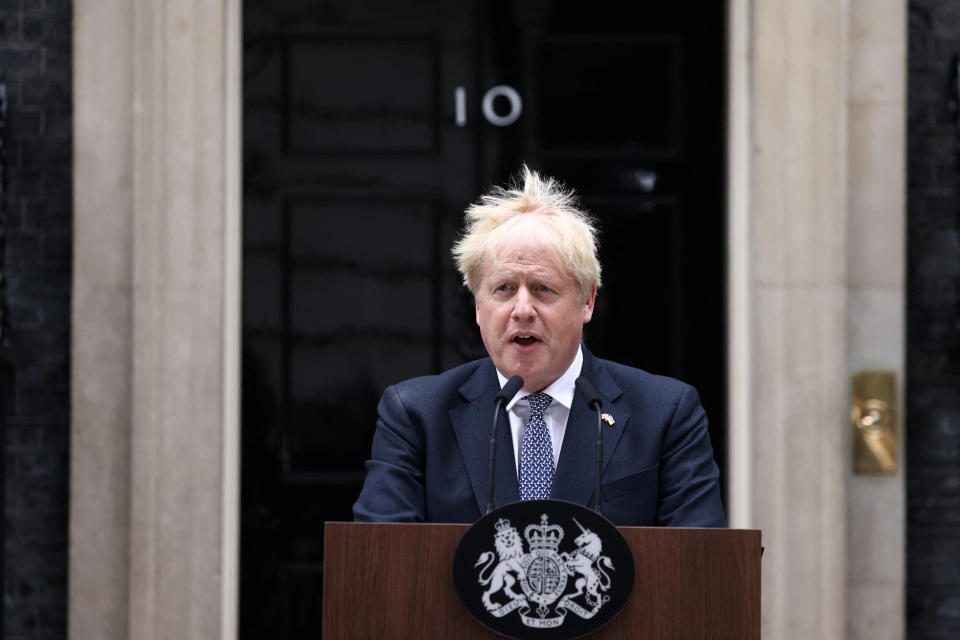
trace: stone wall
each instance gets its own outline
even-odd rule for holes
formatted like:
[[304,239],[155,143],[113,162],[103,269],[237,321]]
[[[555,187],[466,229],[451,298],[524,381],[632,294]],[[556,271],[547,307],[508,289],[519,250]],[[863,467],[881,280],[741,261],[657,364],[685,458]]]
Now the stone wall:
[[71,2],[53,0],[0,0],[0,81],[7,87],[8,115],[4,137],[7,175],[4,186],[5,221],[0,221],[5,250],[0,261],[0,303],[4,308],[0,363],[8,364],[8,376],[2,390],[3,467],[5,488],[3,499],[4,569],[3,638],[63,638],[66,634],[68,496],[70,307],[72,222],[71,163]]
[[960,638],[960,385],[960,164],[960,114],[954,56],[960,55],[960,5],[953,0],[911,0],[909,7],[908,231],[907,346],[907,501],[907,622],[909,638]]

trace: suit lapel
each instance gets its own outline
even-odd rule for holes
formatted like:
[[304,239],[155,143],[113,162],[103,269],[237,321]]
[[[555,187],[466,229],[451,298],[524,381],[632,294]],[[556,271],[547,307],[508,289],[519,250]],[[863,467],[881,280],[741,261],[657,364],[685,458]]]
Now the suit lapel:
[[[567,424],[551,497],[586,505],[592,499],[596,484],[596,414],[578,392],[574,394],[573,404]],[[613,416],[616,423],[611,426],[606,423],[602,424],[603,456],[603,465],[605,469],[613,455],[630,416],[623,405],[618,401],[622,395],[622,391],[601,363],[584,347],[584,360],[581,374],[589,379],[603,398],[602,411]]]
[[[499,386],[494,367],[487,360],[459,390],[466,403],[450,411],[450,418],[481,516],[485,513],[488,496],[489,447],[490,429],[492,425],[495,397]],[[495,507],[519,500],[519,494],[511,435],[508,418],[501,412],[497,429],[497,447],[495,457]]]
[[575,393],[564,436],[551,494],[551,498],[585,504],[591,495],[595,484],[595,453],[596,431],[590,425],[595,423],[590,417],[593,413],[579,393]]

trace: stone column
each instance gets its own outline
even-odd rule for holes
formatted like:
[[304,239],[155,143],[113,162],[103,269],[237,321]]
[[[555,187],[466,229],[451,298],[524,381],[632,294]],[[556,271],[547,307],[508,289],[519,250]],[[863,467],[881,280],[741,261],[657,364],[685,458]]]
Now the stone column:
[[[70,638],[99,637],[112,640],[126,637],[128,626],[130,555],[130,445],[132,341],[132,199],[133,79],[128,56],[132,49],[132,6],[121,0],[74,2],[74,235],[71,351],[71,463],[68,627]],[[111,38],[102,36],[109,29]]]
[[240,5],[237,0],[134,2],[127,0],[82,0],[75,3],[75,232],[73,317],[71,521],[69,630],[72,638],[210,639],[236,637],[238,468],[239,220]]
[[766,549],[763,565],[763,636],[781,639],[903,637],[903,477],[859,477],[851,473],[850,373],[865,368],[903,369],[905,49],[906,5],[901,0],[785,3],[772,0],[730,0],[730,288],[731,524],[763,529]]
[[848,599],[847,638],[877,640],[905,637],[905,467],[904,381],[905,363],[905,252],[907,3],[902,0],[850,0],[850,40],[848,108],[849,129],[848,158],[849,203],[847,257],[847,357],[848,375],[863,369],[894,370],[900,387],[897,422],[899,454],[897,473],[890,476],[854,475],[847,464],[847,587]]
[[749,269],[746,295],[751,333],[747,346],[751,385],[748,408],[751,478],[749,496],[750,525],[762,529],[766,551],[763,561],[763,636],[777,639],[843,638],[846,618],[845,599],[847,438],[846,320],[847,178],[847,104],[848,3],[831,0],[788,2],[761,0],[750,3],[749,46],[750,81],[747,87],[751,113],[749,165],[749,248]]

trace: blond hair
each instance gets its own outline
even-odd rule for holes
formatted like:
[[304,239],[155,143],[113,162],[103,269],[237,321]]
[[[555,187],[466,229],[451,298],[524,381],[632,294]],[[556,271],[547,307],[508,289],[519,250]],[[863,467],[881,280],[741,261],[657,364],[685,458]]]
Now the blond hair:
[[508,187],[496,186],[465,210],[465,229],[451,251],[466,287],[475,294],[482,280],[485,263],[492,251],[524,215],[541,215],[545,230],[545,235],[558,261],[574,279],[579,287],[581,301],[587,300],[593,287],[601,286],[601,268],[597,253],[597,230],[590,215],[581,209],[572,190],[568,190],[553,178],[541,176],[524,165]]

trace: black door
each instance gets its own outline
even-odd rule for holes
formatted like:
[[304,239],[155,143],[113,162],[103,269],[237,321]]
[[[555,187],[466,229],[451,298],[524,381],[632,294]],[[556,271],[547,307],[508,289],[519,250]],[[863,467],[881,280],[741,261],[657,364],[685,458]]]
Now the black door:
[[322,522],[347,519],[363,478],[379,397],[385,385],[413,376],[433,373],[484,355],[468,294],[460,284],[448,253],[466,204],[526,163],[575,187],[600,222],[605,285],[585,339],[595,354],[695,383],[712,420],[712,436],[723,471],[724,417],[724,323],[723,6],[687,11],[638,3],[424,1],[420,2],[248,0],[245,7],[244,106],[244,311],[241,616],[241,637],[315,638],[320,629]]

